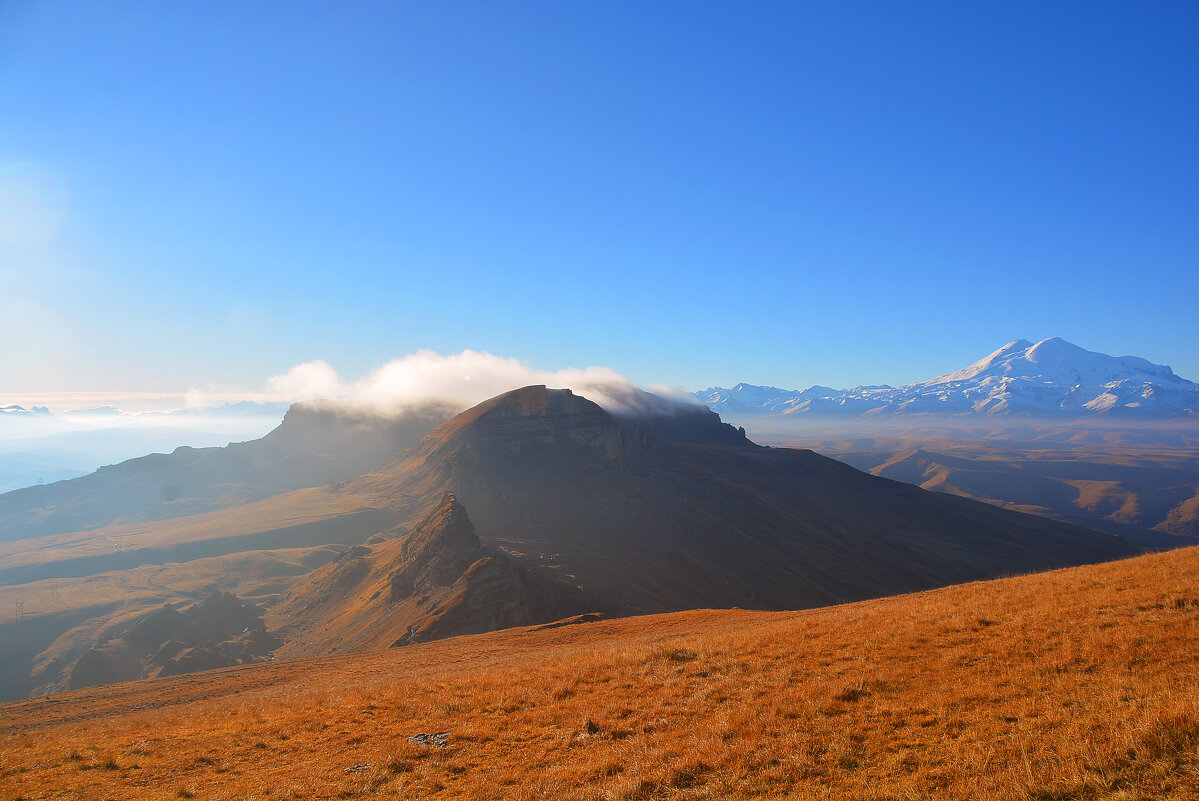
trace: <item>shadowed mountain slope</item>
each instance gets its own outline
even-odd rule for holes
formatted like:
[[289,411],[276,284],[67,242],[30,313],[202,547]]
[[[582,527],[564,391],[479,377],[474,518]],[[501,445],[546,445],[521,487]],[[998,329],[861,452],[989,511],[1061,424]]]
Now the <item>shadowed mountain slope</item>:
[[622,614],[699,607],[795,608],[912,590],[1003,574],[1095,561],[1131,554],[1135,549],[1116,537],[937,494],[869,475],[809,451],[759,448],[708,410],[680,405],[673,416],[615,415],[568,391],[529,387],[497,397],[450,420],[382,470],[347,483],[346,491],[369,497],[404,521],[431,507],[447,488],[469,509],[481,539],[582,587],[603,611]]
[[383,416],[354,410],[329,402],[311,402],[293,405],[278,427],[261,439],[215,448],[180,447],[170,454],[153,454],[101,468],[95,472],[75,479],[0,494],[0,542],[119,524],[187,516],[249,502],[287,491],[347,479],[378,467],[452,414],[438,405],[412,409],[399,414]]
[[275,636],[266,632],[261,611],[256,606],[242,603],[235,595],[214,592],[200,602],[181,609],[169,604],[135,618],[81,654],[60,654],[47,659],[35,668],[32,678],[40,694],[151,677],[179,675],[228,666],[253,663],[265,659],[279,642]]
[[465,509],[457,502],[453,494],[446,492],[435,510],[406,536],[376,545],[352,547],[336,561],[317,570],[294,585],[272,612],[271,621],[290,643],[277,654],[282,656],[341,651],[361,651],[555,620],[584,610],[586,605],[577,589],[536,575],[496,548],[483,546]]

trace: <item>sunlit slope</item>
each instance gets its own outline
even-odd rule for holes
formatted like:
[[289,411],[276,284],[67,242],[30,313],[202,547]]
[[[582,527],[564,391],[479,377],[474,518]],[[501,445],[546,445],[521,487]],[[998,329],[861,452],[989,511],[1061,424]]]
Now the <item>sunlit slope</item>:
[[132,568],[140,565],[179,562],[252,550],[283,547],[304,547],[331,542],[354,543],[391,526],[393,516],[364,497],[340,491],[335,485],[294,491],[237,507],[170,520],[121,525],[0,544],[0,584],[20,584],[42,579],[63,579]]
[[[234,796],[323,798],[416,797],[689,798],[1192,799],[1199,790],[1199,549],[1182,551],[804,612],[698,611],[559,627],[512,630],[363,655],[286,662],[90,690],[0,707],[0,782],[10,795],[33,799],[68,796],[143,799]],[[409,742],[409,736],[448,732],[446,747]]]
[[0,494],[0,542],[134,523],[189,516],[250,502],[291,490],[322,485],[352,477],[375,468],[428,433],[434,426],[451,416],[452,411],[435,404],[384,414],[327,402],[309,402],[293,406],[278,427],[260,439],[211,448],[179,448],[169,454],[157,453],[111,465],[79,478]]

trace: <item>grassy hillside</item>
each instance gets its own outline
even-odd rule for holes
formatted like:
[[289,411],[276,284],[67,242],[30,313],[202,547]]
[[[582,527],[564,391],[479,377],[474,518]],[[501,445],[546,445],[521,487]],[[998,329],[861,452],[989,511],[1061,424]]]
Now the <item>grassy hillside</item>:
[[[1199,796],[1199,548],[1111,563],[987,582],[806,612],[703,611],[499,632],[364,655],[293,661],[100,688],[0,706],[0,798],[361,798],[384,797],[505,798],[860,798],[1189,799]],[[449,733],[445,747],[409,741],[416,734]]]

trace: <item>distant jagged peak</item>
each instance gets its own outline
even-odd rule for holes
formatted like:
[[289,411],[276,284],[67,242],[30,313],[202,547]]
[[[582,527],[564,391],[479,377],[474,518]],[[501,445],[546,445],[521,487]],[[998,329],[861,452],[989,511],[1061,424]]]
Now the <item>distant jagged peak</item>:
[[1030,348],[1035,347],[1033,342],[1023,339],[1017,339],[1011,341],[979,360],[959,370],[944,374],[925,382],[916,382],[927,385],[963,381],[967,381],[987,372],[995,370],[997,366],[1003,364],[1028,352]]
[[1079,359],[1094,355],[1100,355],[1073,344],[1060,337],[1055,336],[1041,340],[1027,349],[1027,357],[1030,361],[1039,362],[1061,361],[1067,359]]

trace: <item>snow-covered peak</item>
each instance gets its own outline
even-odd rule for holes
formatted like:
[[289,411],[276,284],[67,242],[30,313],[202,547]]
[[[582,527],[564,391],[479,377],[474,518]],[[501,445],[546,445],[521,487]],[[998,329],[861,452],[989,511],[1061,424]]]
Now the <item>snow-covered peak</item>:
[[1115,357],[1087,350],[1058,337],[1052,337],[1033,344],[1025,340],[1015,340],[968,367],[912,386],[930,386],[992,378],[1034,379],[1051,384],[1101,386],[1117,381],[1149,382],[1172,388],[1195,388],[1195,384],[1179,377],[1167,366],[1154,364],[1140,357],[1126,356]]
[[942,375],[927,382],[922,382],[927,384],[944,383],[969,380],[979,375],[991,372],[999,365],[1004,363],[1019,354],[1026,353],[1030,347],[1034,347],[1033,343],[1022,339],[1012,341],[963,369]]
[[859,386],[845,391],[816,386],[802,392],[740,383],[730,391],[716,387],[694,394],[711,408],[734,419],[739,415],[853,416],[862,414],[1017,415],[1068,417],[1111,415],[1142,417],[1199,417],[1199,385],[1175,375],[1168,366],[1155,364],[1137,356],[1115,356],[1089,351],[1056,336],[1034,343],[1021,339],[1014,340],[965,368],[929,380],[895,388],[884,386]]

